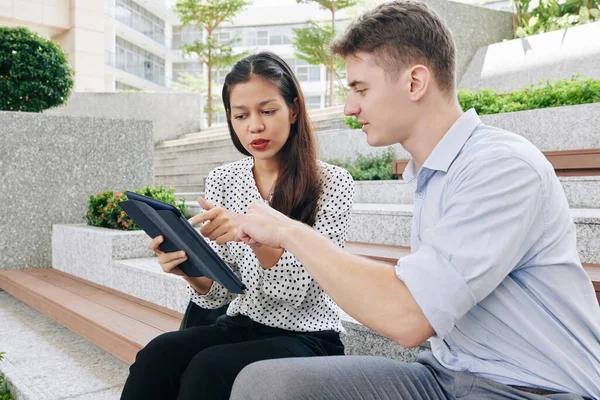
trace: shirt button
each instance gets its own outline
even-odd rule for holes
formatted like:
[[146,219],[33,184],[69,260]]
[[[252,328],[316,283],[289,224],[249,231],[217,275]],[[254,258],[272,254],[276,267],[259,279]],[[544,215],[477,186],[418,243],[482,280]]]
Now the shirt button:
[[419,199],[423,199],[424,197],[424,196],[423,192],[418,192],[417,194],[417,198]]
[[421,235],[422,234],[418,233],[417,237],[420,242],[421,240]]

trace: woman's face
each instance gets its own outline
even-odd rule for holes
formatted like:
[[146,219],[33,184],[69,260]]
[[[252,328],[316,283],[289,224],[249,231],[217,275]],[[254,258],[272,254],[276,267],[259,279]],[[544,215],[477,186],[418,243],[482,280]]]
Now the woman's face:
[[232,89],[230,95],[231,124],[238,138],[243,146],[256,160],[265,160],[277,159],[279,152],[288,140],[291,126],[297,119],[297,111],[288,107],[277,86],[273,83],[260,77],[252,76],[250,80],[244,83],[236,84]]

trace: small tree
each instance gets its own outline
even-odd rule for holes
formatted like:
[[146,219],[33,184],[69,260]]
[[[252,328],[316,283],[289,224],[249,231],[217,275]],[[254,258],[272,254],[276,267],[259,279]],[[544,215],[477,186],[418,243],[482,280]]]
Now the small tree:
[[234,55],[232,46],[238,39],[234,38],[221,44],[213,32],[224,22],[231,22],[237,13],[252,2],[248,0],[178,0],[173,10],[178,14],[183,26],[194,25],[206,31],[206,38],[204,42],[197,40],[192,44],[184,44],[180,47],[186,55],[196,55],[202,64],[206,66],[208,74],[207,91],[207,124],[211,127],[213,110],[212,81],[212,70],[232,65],[247,53]]
[[60,46],[44,38],[24,27],[0,27],[0,110],[38,112],[64,104],[69,98],[73,85],[72,71],[68,63],[67,57]]
[[336,31],[335,22],[335,16],[337,11],[357,5],[357,0],[295,0],[299,3],[317,3],[323,9],[331,11],[331,23],[329,27],[310,21],[308,27],[293,30],[296,34],[294,41],[295,56],[307,62],[312,65],[324,65],[327,70],[329,77],[329,103],[331,107],[334,103],[334,81],[336,77],[336,70],[343,67],[343,63],[328,54],[328,47],[335,36]]

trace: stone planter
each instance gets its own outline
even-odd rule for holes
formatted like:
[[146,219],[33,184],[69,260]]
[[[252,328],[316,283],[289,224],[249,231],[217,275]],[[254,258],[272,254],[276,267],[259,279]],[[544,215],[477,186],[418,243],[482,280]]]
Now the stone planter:
[[114,261],[128,259],[152,257],[154,253],[147,247],[151,239],[142,231],[122,231],[105,228],[92,227],[84,224],[69,225],[55,224],[52,230],[52,266],[57,269],[81,278],[106,286],[113,287],[112,280],[112,266]]

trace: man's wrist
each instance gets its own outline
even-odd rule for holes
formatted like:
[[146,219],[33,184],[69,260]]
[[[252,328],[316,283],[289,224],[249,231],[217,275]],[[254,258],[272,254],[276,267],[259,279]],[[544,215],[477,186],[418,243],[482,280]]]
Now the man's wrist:
[[300,222],[291,219],[291,223],[286,224],[282,227],[280,235],[280,244],[281,248],[288,250],[292,247],[295,240],[300,234],[305,225]]

